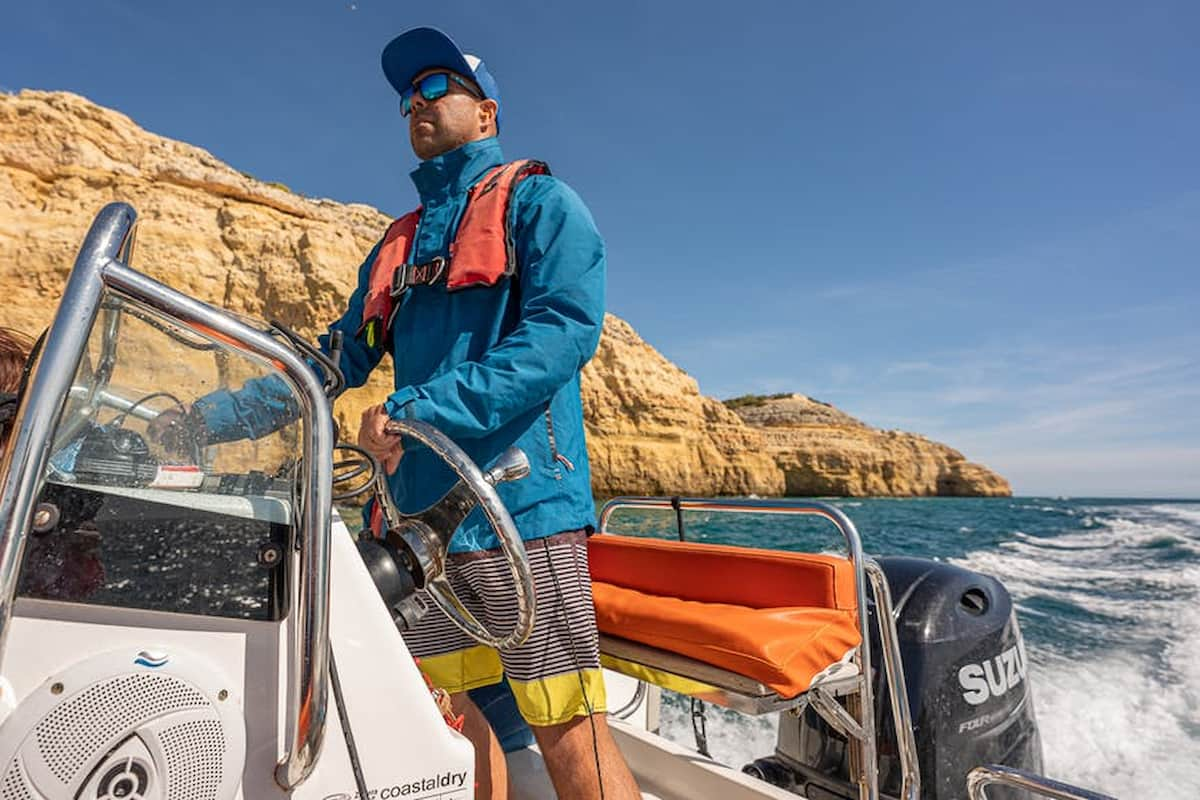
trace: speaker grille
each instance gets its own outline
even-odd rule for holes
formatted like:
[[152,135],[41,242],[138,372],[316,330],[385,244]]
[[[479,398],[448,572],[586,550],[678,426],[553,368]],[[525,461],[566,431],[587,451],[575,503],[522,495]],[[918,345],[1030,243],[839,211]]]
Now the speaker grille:
[[195,720],[163,730],[159,736],[168,765],[167,800],[213,800],[217,798],[223,776],[223,757],[226,745],[221,723],[217,720]]
[[40,753],[46,764],[60,781],[69,784],[79,769],[110,741],[134,726],[168,712],[185,708],[205,708],[211,703],[196,689],[180,680],[163,674],[135,673],[116,677],[92,686],[56,708],[37,724],[36,737]]
[[28,788],[28,782],[24,774],[19,758],[14,758],[10,763],[0,786],[0,799],[5,800],[35,800]]

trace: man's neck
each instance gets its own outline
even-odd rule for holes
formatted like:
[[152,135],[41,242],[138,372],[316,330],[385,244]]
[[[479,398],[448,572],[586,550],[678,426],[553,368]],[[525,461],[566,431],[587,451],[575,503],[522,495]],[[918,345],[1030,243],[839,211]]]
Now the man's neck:
[[446,192],[455,193],[466,190],[489,168],[503,162],[503,157],[496,137],[487,137],[472,141],[445,153],[422,162],[410,175],[423,201]]

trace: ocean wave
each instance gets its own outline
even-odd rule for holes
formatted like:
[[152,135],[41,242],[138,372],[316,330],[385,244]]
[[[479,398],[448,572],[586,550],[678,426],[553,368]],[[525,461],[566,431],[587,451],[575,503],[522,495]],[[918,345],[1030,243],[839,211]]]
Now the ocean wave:
[[1167,517],[1177,519],[1190,525],[1194,529],[1200,528],[1200,504],[1162,504],[1150,506],[1149,509],[1155,513]]
[[1164,504],[1148,506],[1088,506],[1073,528],[1016,533],[996,547],[971,551],[954,563],[998,577],[1009,590],[1026,625],[1037,714],[1045,745],[1047,774],[1120,797],[1190,797],[1200,785],[1200,619],[1192,610],[1200,591],[1200,507]]
[[1045,768],[1048,775],[1119,797],[1192,797],[1200,783],[1200,739],[1196,739],[1195,692],[1179,686],[1165,684],[1139,661],[1119,655],[1084,661],[1061,659],[1031,665],[1031,677],[1038,720],[1045,747]]

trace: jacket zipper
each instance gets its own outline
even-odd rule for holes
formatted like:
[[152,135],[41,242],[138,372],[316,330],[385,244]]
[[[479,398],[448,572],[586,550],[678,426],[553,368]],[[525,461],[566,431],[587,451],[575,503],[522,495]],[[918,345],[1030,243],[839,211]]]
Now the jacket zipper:
[[550,408],[548,406],[544,415],[545,418],[551,457],[555,470],[556,479],[561,479],[561,475],[558,470],[558,463],[564,464],[569,471],[574,471],[574,465],[567,457],[558,452]]

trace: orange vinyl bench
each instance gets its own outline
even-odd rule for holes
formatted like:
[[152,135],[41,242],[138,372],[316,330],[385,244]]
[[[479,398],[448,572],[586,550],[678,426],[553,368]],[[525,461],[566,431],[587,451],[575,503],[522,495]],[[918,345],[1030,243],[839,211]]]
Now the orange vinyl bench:
[[850,659],[861,642],[857,610],[855,569],[848,558],[603,534],[588,540],[590,569],[603,659],[609,667],[659,683],[654,676],[664,673],[746,695],[775,696],[752,709],[736,703],[722,703],[745,710],[763,711],[785,706],[824,679],[858,674]]

